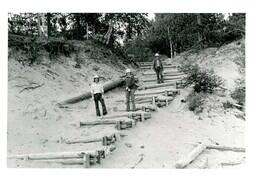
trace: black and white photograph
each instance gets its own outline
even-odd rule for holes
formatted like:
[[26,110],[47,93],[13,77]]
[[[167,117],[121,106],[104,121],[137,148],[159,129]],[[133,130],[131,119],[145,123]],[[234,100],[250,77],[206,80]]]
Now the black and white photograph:
[[72,168],[95,169],[103,168],[132,169],[240,169],[245,167],[246,159],[245,128],[246,118],[245,105],[246,86],[245,71],[246,63],[246,12],[200,13],[149,13],[141,11],[136,13],[122,12],[82,12],[8,12],[8,79],[7,168]]

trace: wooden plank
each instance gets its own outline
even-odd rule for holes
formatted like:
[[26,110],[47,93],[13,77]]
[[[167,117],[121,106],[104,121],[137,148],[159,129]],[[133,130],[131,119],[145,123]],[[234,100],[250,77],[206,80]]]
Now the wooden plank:
[[180,169],[184,168],[192,162],[206,149],[206,145],[202,144],[198,144],[192,151],[187,154],[189,155],[187,155],[183,158],[176,162],[175,167],[175,168]]
[[240,152],[244,152],[247,150],[245,148],[239,147],[231,147],[227,146],[213,145],[207,145],[207,149],[214,149],[222,151],[229,151]]

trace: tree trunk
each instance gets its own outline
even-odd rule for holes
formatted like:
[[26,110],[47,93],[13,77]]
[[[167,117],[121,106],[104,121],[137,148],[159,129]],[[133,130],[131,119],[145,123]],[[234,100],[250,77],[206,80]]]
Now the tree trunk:
[[197,19],[198,31],[198,42],[201,48],[201,43],[203,39],[202,33],[203,35],[202,30],[202,24],[201,17],[200,13],[195,14],[197,15]]
[[89,37],[88,34],[88,29],[89,31],[88,27],[88,23],[86,23],[86,37],[87,41]]
[[169,40],[170,52],[170,58],[173,58],[173,43],[170,35],[169,26],[168,29],[168,36]]
[[42,36],[41,27],[41,17],[39,12],[37,15],[37,20],[38,34],[40,38]]
[[48,39],[51,35],[51,13],[47,13],[47,33]]

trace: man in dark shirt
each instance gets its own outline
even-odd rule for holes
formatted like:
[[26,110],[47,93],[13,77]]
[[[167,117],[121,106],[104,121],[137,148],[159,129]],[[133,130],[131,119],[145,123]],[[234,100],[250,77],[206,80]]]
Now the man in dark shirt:
[[126,92],[126,111],[130,111],[130,101],[132,105],[132,111],[135,111],[136,110],[135,103],[135,97],[134,95],[136,87],[135,79],[133,75],[132,74],[130,69],[127,69],[126,72],[125,82]]
[[161,61],[159,57],[159,55],[157,52],[155,55],[155,58],[153,62],[153,68],[156,73],[157,77],[157,83],[161,83],[165,82],[163,80],[163,66]]

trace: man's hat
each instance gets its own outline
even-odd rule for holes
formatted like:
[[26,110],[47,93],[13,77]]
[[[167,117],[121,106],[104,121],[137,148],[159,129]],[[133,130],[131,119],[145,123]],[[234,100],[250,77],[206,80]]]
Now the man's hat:
[[155,56],[159,56],[158,52],[157,54],[156,52]]
[[125,72],[127,73],[131,73],[131,71],[128,67],[128,70],[127,68]]
[[99,78],[99,77],[100,76],[96,75],[92,78],[94,79]]

